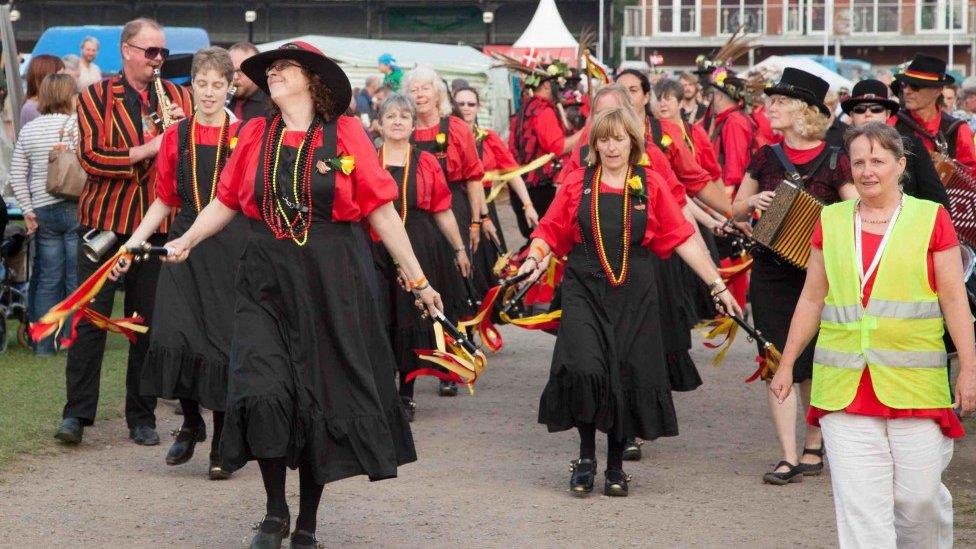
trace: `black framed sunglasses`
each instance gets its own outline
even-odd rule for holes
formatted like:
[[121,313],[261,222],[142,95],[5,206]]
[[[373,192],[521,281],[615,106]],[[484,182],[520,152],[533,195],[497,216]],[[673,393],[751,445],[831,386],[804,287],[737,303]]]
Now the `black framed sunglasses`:
[[300,64],[294,61],[283,59],[279,59],[270,64],[265,71],[266,75],[273,71],[277,72],[281,72],[288,68],[293,66],[301,68]]
[[479,103],[475,102],[456,102],[456,104],[460,107],[477,107]]
[[151,60],[161,57],[163,60],[167,59],[170,54],[170,50],[168,48],[152,47],[144,48],[127,42],[127,46],[143,51],[145,58]]
[[862,103],[861,105],[857,105],[852,108],[852,112],[856,114],[864,114],[869,111],[873,114],[880,114],[888,110],[884,106],[876,104],[867,105]]

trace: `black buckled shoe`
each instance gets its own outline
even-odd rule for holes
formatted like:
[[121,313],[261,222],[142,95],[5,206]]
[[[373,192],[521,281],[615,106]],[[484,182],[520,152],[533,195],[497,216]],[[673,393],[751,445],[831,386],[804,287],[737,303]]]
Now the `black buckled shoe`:
[[254,537],[250,545],[250,549],[280,549],[283,540],[288,536],[290,529],[290,517],[283,518],[266,515],[262,523],[259,525],[258,532]]
[[452,397],[457,396],[458,392],[458,387],[456,383],[447,381],[440,381],[439,388],[439,396],[446,397]]
[[811,455],[820,458],[820,462],[811,464],[799,462],[798,466],[801,470],[804,476],[819,476],[822,472],[824,467],[823,458],[823,448],[821,444],[821,448],[804,448],[803,455]]
[[417,405],[415,401],[411,398],[406,396],[401,396],[400,398],[404,408],[405,414],[409,422],[413,422],[415,417],[415,413]]
[[622,456],[622,459],[626,461],[639,461],[642,456],[641,446],[644,444],[644,440],[639,440],[635,438],[628,438],[626,441]]
[[[764,483],[782,486],[791,483],[801,482],[803,479],[803,470],[799,465],[795,465],[784,460],[779,462],[773,471],[766,473],[763,477]],[[787,471],[777,472],[774,470],[782,467],[787,467]]]
[[225,480],[231,478],[232,473],[222,468],[219,463],[219,459],[212,457],[210,459],[210,464],[208,472],[208,478],[213,481],[220,480]]
[[570,484],[570,489],[572,494],[578,496],[583,496],[589,494],[593,490],[596,472],[597,472],[597,462],[595,459],[583,458],[571,461],[570,469],[571,473]]
[[64,443],[74,445],[82,442],[84,426],[79,418],[69,417],[63,419],[54,437]]
[[612,497],[626,497],[629,493],[629,488],[628,484],[632,477],[627,475],[621,470],[611,470],[609,469],[605,471],[605,478],[604,495]]
[[313,533],[305,530],[296,530],[292,535],[290,539],[290,549],[313,549],[317,548],[317,541]]
[[172,432],[176,439],[169,449],[165,459],[166,463],[171,466],[183,464],[190,460],[193,456],[196,443],[206,441],[206,427],[204,423],[199,428],[194,429],[184,426],[177,430]]
[[161,442],[156,431],[153,427],[145,426],[138,426],[129,429],[129,438],[133,440],[136,444],[147,446],[152,446],[157,445]]

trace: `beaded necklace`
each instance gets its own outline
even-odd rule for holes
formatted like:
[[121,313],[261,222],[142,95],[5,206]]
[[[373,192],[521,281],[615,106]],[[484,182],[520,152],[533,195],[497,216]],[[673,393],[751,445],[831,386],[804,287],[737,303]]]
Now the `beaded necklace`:
[[273,118],[263,152],[264,165],[262,186],[263,190],[261,210],[262,217],[277,239],[291,238],[298,246],[306,245],[312,218],[312,144],[316,138],[322,134],[322,122],[317,116],[306,132],[297,150],[291,178],[290,198],[286,187],[279,192],[278,171],[285,133],[284,125],[280,113]]
[[[592,182],[591,201],[591,220],[597,252],[601,265],[611,286],[615,288],[624,284],[629,270],[629,256],[631,229],[630,224],[630,193],[625,184],[623,191],[623,224],[622,263],[619,275],[615,275],[606,252],[600,225],[599,206],[600,186],[602,167],[598,166],[595,171]],[[632,166],[627,171],[625,181],[632,176]]]
[[[411,158],[411,153],[412,145],[408,142],[404,166],[403,165],[404,172],[402,178],[400,194],[401,199],[400,210],[400,217],[405,226],[408,213],[408,200],[407,196],[408,190],[408,182]],[[385,145],[381,146],[380,157],[382,167],[386,170],[387,166],[385,160]]]
[[[197,175],[197,156],[195,130],[196,123],[195,122],[196,118],[194,114],[189,121],[190,126],[189,137],[190,141],[189,148],[191,163],[191,182],[192,196],[197,212],[200,212],[203,208],[199,193],[199,187]],[[211,185],[210,194],[207,204],[214,200],[217,188],[217,181],[224,161],[223,154],[226,148],[225,143],[225,138],[228,134],[228,126],[229,118],[225,113],[223,121],[221,125],[218,137],[214,171],[211,177]]]

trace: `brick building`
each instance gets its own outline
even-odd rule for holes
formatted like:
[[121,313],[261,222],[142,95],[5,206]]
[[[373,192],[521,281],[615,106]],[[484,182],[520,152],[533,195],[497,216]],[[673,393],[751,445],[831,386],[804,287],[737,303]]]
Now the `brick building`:
[[[835,55],[867,61],[878,67],[886,68],[910,59],[917,51],[948,59],[950,42],[952,46],[951,68],[965,75],[976,74],[976,0],[637,0],[637,5],[625,7],[624,28],[620,46],[622,59],[648,61],[649,56],[658,55],[662,68],[683,69],[693,65],[696,56],[718,47],[741,25],[757,36],[754,43],[760,46],[752,53],[756,63],[768,56],[795,54]],[[744,59],[737,62],[740,67],[750,63]]]

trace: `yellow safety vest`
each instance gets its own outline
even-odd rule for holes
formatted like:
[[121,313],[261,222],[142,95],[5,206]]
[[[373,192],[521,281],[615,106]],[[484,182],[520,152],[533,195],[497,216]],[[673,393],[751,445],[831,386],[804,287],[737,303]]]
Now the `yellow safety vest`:
[[830,411],[843,409],[853,401],[865,365],[869,368],[876,395],[883,404],[896,409],[920,409],[949,408],[951,404],[945,367],[947,356],[943,342],[943,319],[937,294],[930,288],[927,269],[927,251],[938,208],[938,204],[905,196],[904,203],[877,269],[877,273],[867,306],[862,308],[860,296],[860,258],[855,257],[854,220],[856,201],[851,200],[824,207],[821,216],[824,261],[829,288],[822,314],[814,361],[811,405]]

